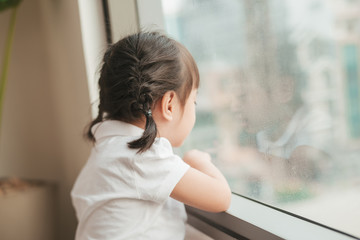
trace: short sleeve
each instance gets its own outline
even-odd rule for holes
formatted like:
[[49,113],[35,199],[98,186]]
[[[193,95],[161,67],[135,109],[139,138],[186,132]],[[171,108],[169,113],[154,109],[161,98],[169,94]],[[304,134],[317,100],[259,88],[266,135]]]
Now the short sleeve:
[[145,152],[136,156],[133,163],[133,168],[137,194],[140,199],[161,202],[165,201],[170,195],[176,185],[184,175],[189,168],[189,165],[184,162],[180,157],[174,154],[170,142],[164,138],[157,138],[151,148]]

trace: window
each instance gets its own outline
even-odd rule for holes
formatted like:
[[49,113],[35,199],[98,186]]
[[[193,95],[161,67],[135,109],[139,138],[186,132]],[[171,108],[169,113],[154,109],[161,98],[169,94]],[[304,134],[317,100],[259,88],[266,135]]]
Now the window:
[[[350,239],[354,236],[359,237],[360,199],[360,134],[359,55],[360,31],[348,31],[346,24],[338,24],[351,19],[355,22],[359,21],[360,2],[343,0],[330,1],[322,0],[259,0],[255,1],[241,0],[172,0],[138,0],[136,6],[139,12],[138,24],[146,29],[153,27],[163,29],[171,36],[185,45],[193,55],[198,64],[201,78],[198,100],[197,122],[191,135],[179,152],[183,152],[194,147],[210,152],[216,165],[224,172],[234,193],[232,206],[226,214],[208,214],[189,208],[190,217],[217,229],[231,237],[257,238],[261,233],[267,239],[289,238],[294,239]],[[290,229],[281,227],[290,222]]]
[[359,105],[360,101],[360,87],[359,74],[358,67],[359,69],[358,52],[358,46],[353,44],[345,45],[343,49],[344,53],[344,58],[345,78],[346,82],[348,111],[349,127],[349,134],[354,138],[360,138],[360,109]]

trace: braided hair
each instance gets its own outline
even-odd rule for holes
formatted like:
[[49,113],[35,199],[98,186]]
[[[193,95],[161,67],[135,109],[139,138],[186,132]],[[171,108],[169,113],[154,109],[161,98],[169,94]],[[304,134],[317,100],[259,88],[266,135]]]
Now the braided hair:
[[157,129],[156,124],[152,116],[152,110],[158,100],[168,91],[175,91],[178,95],[182,104],[184,105],[193,87],[198,87],[199,83],[199,73],[195,62],[192,56],[184,46],[172,39],[158,32],[142,32],[130,35],[109,46],[104,55],[102,66],[100,71],[99,86],[99,90],[100,100],[98,108],[98,115],[89,125],[87,129],[87,138],[95,142],[95,138],[91,130],[94,125],[105,120],[118,120],[131,123],[141,120],[145,117],[146,120],[145,129],[142,136],[138,139],[128,143],[129,148],[138,149],[138,152],[143,152],[151,147],[157,135]]

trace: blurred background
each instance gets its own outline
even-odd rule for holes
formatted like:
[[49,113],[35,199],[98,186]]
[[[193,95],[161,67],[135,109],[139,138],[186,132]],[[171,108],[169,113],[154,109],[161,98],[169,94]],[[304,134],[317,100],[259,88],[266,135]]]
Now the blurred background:
[[[360,0],[205,0],[110,0],[106,1],[88,0],[23,0],[18,9],[2,115],[0,142],[0,184],[12,177],[23,180],[26,184],[14,181],[19,191],[6,189],[0,186],[0,239],[17,239],[6,230],[15,223],[22,239],[72,239],[77,225],[69,194],[76,176],[87,159],[91,145],[82,139],[83,130],[95,112],[97,96],[96,87],[98,64],[108,41],[112,42],[127,34],[152,25],[184,44],[193,55],[199,66],[201,81],[197,103],[197,124],[182,148],[175,150],[180,154],[193,147],[210,152],[216,165],[224,172],[234,193],[251,198],[333,228],[360,237],[360,103]],[[0,11],[0,57],[4,57],[6,40],[12,10]],[[110,22],[104,22],[103,3],[107,4]]]
[[[26,180],[40,180],[45,187],[41,189],[28,187],[0,192],[0,239],[56,239],[73,239],[76,226],[76,219],[71,203],[69,193],[76,176],[87,158],[91,146],[84,141],[82,137],[83,128],[91,118],[91,110],[81,32],[79,6],[77,1],[35,0],[23,0],[18,8],[3,109],[0,142],[0,177],[5,178],[15,177]],[[12,8],[0,12],[0,61],[2,67]]]
[[360,195],[360,77],[359,73],[360,21],[360,0],[308,0],[304,1],[286,0],[231,0],[225,1],[215,0],[207,1],[195,0],[163,1],[162,7],[166,32],[187,46],[199,65],[201,77],[197,110],[197,122],[192,134],[180,152],[195,147],[211,152],[216,163],[226,175],[234,193],[254,199],[360,237]]

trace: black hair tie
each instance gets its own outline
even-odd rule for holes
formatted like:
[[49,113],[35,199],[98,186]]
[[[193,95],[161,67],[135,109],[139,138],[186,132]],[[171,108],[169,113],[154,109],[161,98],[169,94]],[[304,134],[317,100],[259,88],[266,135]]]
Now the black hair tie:
[[148,111],[144,111],[144,115],[147,117],[152,117],[152,112],[150,108]]

